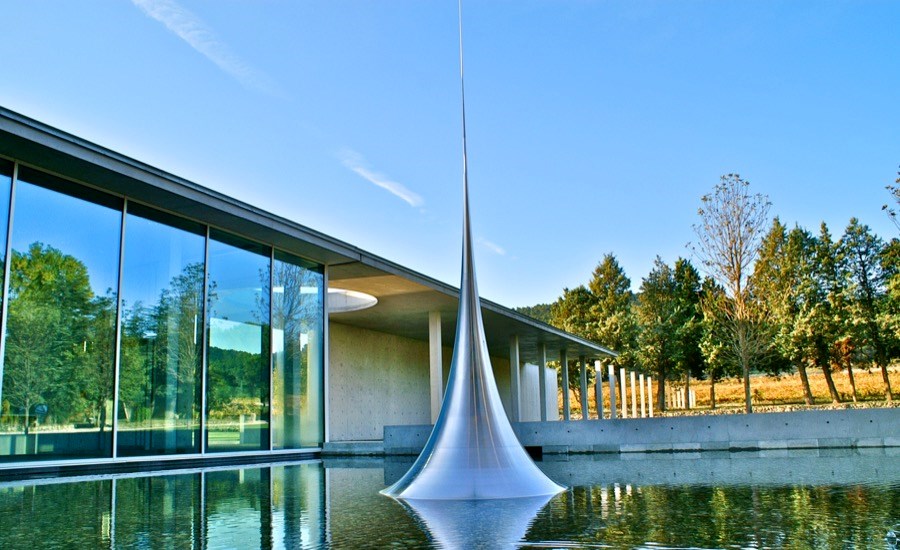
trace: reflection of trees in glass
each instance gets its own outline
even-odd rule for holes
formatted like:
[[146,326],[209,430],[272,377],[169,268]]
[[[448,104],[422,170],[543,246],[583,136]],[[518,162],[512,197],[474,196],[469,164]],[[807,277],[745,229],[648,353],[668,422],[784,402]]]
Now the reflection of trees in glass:
[[157,303],[149,307],[138,301],[124,313],[122,345],[120,396],[131,422],[138,422],[153,419],[181,419],[192,421],[198,418],[200,401],[199,395],[202,348],[201,335],[204,265],[200,262],[187,265],[161,292]]
[[9,303],[3,389],[4,410],[8,410],[13,417],[8,417],[5,423],[21,424],[26,434],[32,424],[35,405],[46,405],[45,423],[86,423],[103,426],[106,421],[107,402],[111,399],[113,371],[115,301],[114,292],[108,291],[106,296],[96,297],[91,289],[87,267],[78,259],[50,246],[36,242],[29,246],[27,252],[13,251],[10,268]]
[[309,399],[318,395],[321,390],[318,386],[319,357],[321,346],[320,338],[322,325],[322,275],[314,270],[286,261],[276,253],[273,276],[274,290],[273,294],[272,325],[277,334],[281,330],[281,346],[273,349],[274,362],[273,399],[273,420],[275,424],[274,445],[278,448],[300,447],[305,444],[317,444],[319,439],[318,430],[305,430],[311,433],[303,433],[303,427],[316,426],[320,416],[318,401]]

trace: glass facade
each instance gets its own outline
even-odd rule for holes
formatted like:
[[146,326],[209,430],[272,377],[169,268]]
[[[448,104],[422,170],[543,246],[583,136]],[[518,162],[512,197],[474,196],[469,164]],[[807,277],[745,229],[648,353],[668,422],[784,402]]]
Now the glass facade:
[[323,440],[323,376],[324,280],[322,266],[259,243],[0,159],[0,321],[0,463],[87,458],[103,458],[320,447]]
[[205,258],[205,227],[171,217],[140,206],[129,205],[126,221],[123,284],[119,402],[118,452],[121,456],[152,454],[195,453],[200,451],[200,434],[204,272]]
[[13,225],[10,234],[11,250],[4,345],[2,403],[6,412],[2,430],[15,432],[0,452],[18,458],[40,455],[62,458],[110,456],[112,439],[116,304],[122,211],[122,200],[85,192],[76,197],[74,185],[37,172],[20,168],[15,190]]
[[277,449],[299,448],[314,445],[323,438],[324,427],[321,416],[310,414],[321,408],[322,380],[320,365],[323,359],[322,307],[324,279],[321,267],[276,250],[273,273],[273,313],[272,318],[273,340],[273,400],[272,411],[273,447]]
[[238,451],[268,449],[270,376],[270,283],[271,251],[260,245],[214,230],[209,240],[208,303],[207,323],[209,337],[207,349],[208,362],[207,447],[209,451]]

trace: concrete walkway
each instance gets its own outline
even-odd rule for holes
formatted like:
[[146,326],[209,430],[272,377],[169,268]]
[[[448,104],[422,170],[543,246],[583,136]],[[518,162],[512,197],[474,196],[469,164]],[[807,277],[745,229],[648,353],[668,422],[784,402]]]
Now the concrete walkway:
[[[589,453],[622,453],[715,451],[889,447],[900,447],[900,408],[885,409],[864,409],[829,411],[808,411],[743,415],[711,415],[686,417],[517,423],[513,425],[520,442],[527,447],[539,448],[546,454]],[[383,449],[384,455],[415,455],[421,451],[431,430],[429,425],[415,426],[386,426],[384,432]],[[332,442],[332,454],[340,454],[340,442]]]

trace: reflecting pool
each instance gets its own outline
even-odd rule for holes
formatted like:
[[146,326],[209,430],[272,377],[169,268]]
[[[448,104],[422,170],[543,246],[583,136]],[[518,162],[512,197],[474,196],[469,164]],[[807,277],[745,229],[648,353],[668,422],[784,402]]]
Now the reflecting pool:
[[0,548],[380,548],[384,547],[501,548],[897,548],[889,533],[900,530],[900,451],[879,449],[866,452],[846,450],[766,453],[571,456],[546,459],[538,465],[552,480],[571,488],[553,497],[499,501],[402,503],[377,494],[405,472],[412,461],[393,459],[341,459],[99,476],[0,481]]

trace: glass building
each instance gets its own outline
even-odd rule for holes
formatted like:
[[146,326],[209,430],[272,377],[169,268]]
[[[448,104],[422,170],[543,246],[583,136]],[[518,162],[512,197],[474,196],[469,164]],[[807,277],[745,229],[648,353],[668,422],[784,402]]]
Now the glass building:
[[2,409],[0,416],[0,461],[123,457],[320,448],[323,442],[322,385],[323,378],[324,266],[267,245],[42,171],[3,160],[0,164],[4,241]]
[[[0,473],[89,465],[154,463],[176,459],[244,460],[248,456],[316,455],[338,445],[364,443],[376,451],[386,425],[428,424],[439,409],[454,331],[459,290],[341,241],[0,107]],[[483,300],[486,333],[498,385],[510,418],[524,421],[542,398],[555,414],[556,375],[550,368],[541,398],[536,380],[519,380],[527,363],[543,365],[549,350],[585,363],[610,351]]]

